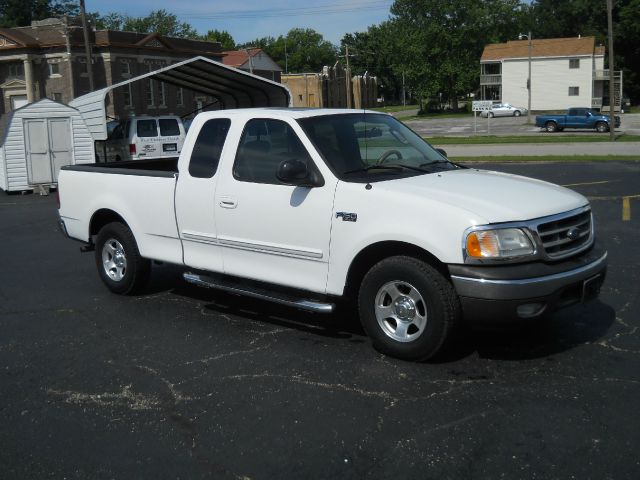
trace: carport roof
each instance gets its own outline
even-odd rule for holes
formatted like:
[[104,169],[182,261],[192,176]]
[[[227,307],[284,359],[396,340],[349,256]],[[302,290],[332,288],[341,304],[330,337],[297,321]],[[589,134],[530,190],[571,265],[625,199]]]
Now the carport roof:
[[289,107],[291,100],[290,93],[286,86],[199,56],[107,87],[76,98],[69,103],[81,112],[95,140],[103,140],[107,138],[105,97],[110,91],[134,82],[150,78],[188,89],[206,95],[210,95],[219,101],[222,108],[273,107]]

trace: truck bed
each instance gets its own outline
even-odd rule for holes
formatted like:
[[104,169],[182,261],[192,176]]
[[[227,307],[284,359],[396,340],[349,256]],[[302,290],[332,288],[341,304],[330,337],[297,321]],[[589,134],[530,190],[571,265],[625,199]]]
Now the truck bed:
[[64,170],[68,170],[86,172],[95,172],[126,175],[150,176],[159,177],[173,177],[177,175],[178,171],[178,157],[169,157],[171,158],[144,160],[121,161],[79,165],[70,165],[62,167]]

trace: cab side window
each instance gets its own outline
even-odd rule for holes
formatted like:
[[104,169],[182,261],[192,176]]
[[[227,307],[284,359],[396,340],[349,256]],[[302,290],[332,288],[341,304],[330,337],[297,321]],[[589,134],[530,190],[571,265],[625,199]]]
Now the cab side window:
[[290,125],[283,121],[271,119],[254,119],[247,122],[239,144],[233,171],[234,178],[240,181],[258,183],[281,185],[284,183],[277,179],[277,173],[280,163],[286,160],[298,160],[305,163],[310,171],[316,168],[309,154]]
[[189,166],[189,173],[192,177],[199,178],[212,178],[217,170],[221,154],[231,122],[229,119],[214,119],[206,121],[198,134],[191,156]]

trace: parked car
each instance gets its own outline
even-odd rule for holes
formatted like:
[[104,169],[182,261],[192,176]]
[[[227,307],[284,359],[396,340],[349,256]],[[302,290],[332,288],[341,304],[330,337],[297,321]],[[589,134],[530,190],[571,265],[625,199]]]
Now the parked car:
[[112,130],[102,148],[96,147],[98,161],[117,161],[149,159],[177,156],[180,152],[186,136],[186,131],[180,117],[174,116],[139,116],[120,121]]
[[[589,108],[569,108],[565,115],[544,115],[536,116],[535,125],[549,132],[561,131],[566,128],[577,129],[594,129],[598,132],[608,132],[610,127],[610,117]],[[616,129],[621,125],[620,116],[614,116]]]
[[494,104],[489,111],[485,111],[481,112],[481,116],[485,118],[488,117],[513,116],[517,117],[522,115],[526,115],[528,111],[527,108],[521,107],[515,107],[508,103],[500,103],[498,104]]
[[98,274],[108,289],[120,295],[140,291],[149,277],[151,260],[182,266],[186,282],[322,313],[332,313],[341,297],[355,299],[362,324],[379,351],[406,359],[426,359],[438,354],[461,322],[537,320],[546,313],[596,297],[605,276],[607,253],[597,243],[589,200],[574,191],[538,180],[456,165],[393,117],[386,114],[348,110],[266,108],[204,112],[195,117],[179,158],[62,167],[59,179],[59,225],[65,234],[86,244],[82,251],[94,250]]

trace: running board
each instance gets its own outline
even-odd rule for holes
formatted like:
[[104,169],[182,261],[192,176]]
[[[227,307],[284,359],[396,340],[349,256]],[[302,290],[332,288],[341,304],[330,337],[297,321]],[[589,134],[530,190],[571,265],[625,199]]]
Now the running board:
[[224,283],[217,279],[206,276],[188,272],[183,274],[183,278],[187,282],[198,286],[220,290],[235,294],[246,296],[301,309],[317,313],[330,314],[335,310],[335,305],[331,303],[325,303],[297,297],[252,286],[241,285],[237,283]]

